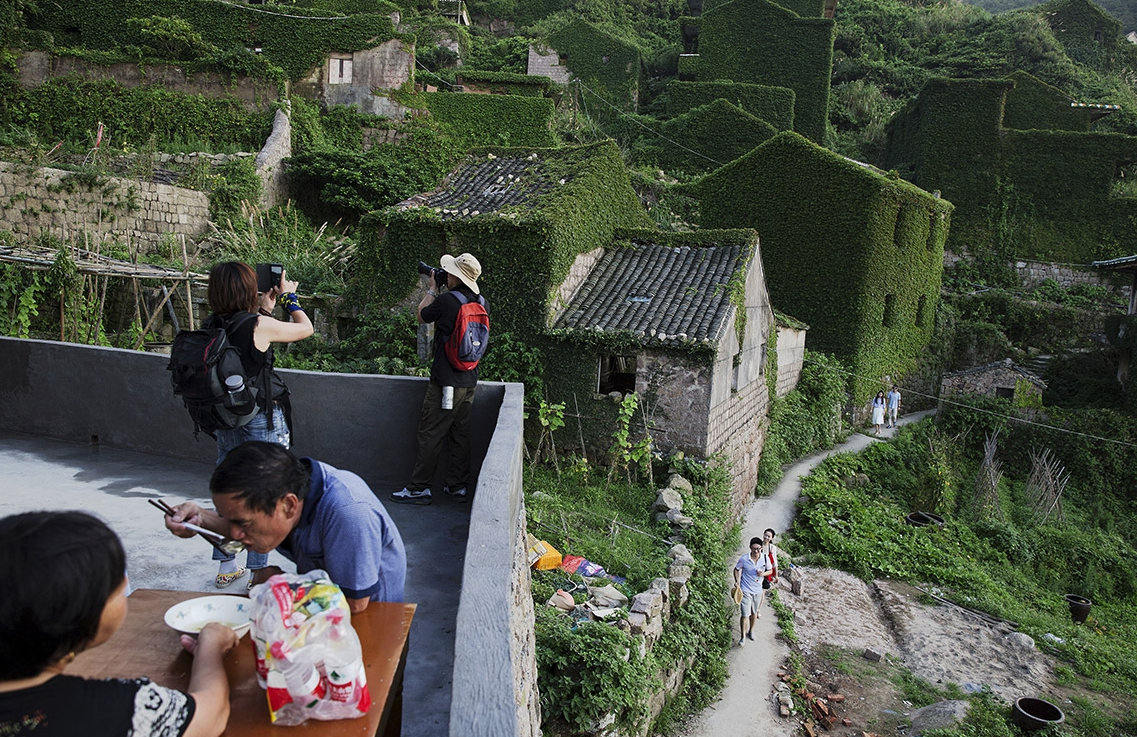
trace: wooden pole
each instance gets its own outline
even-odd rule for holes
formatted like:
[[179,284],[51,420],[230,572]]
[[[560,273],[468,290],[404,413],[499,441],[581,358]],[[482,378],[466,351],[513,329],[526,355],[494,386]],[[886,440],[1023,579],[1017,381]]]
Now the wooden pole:
[[150,329],[171,296],[172,292],[166,291],[163,298],[157,306],[144,327],[134,347],[135,350],[139,349],[144,341],[144,336]]

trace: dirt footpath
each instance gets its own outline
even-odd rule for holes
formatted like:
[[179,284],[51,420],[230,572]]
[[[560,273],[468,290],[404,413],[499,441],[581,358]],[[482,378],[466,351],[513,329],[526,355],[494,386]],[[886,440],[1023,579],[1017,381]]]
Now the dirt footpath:
[[[1053,661],[1038,651],[1032,640],[1003,624],[993,623],[952,604],[924,604],[919,590],[891,581],[864,582],[841,571],[803,567],[803,596],[794,596],[783,579],[779,598],[793,610],[805,676],[820,693],[840,692],[846,699],[833,705],[833,713],[840,716],[826,735],[861,735],[863,731],[895,735],[897,726],[906,724],[913,705],[904,701],[897,681],[903,679],[905,669],[940,689],[956,683],[964,692],[987,688],[1010,702],[1021,696],[1049,696],[1059,704],[1066,699],[1054,693]],[[720,699],[682,727],[680,737],[718,737],[722,735],[788,736],[802,734],[801,719],[778,716],[775,688],[791,650],[779,637],[774,610],[764,603],[753,642],[734,647],[727,657],[729,677]],[[787,470],[784,480],[770,497],[756,500],[747,513],[742,532],[741,556],[748,540],[770,526],[781,535],[791,526],[801,479],[828,455],[839,452],[858,452],[876,439],[858,434],[832,450],[803,459]],[[862,655],[867,648],[881,655],[880,660],[867,660]],[[918,415],[902,418],[901,424],[918,419]]]

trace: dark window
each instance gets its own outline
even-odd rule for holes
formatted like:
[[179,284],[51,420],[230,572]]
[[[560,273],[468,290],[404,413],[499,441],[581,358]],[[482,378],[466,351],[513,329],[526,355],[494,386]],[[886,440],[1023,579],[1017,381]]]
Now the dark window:
[[636,373],[637,361],[636,356],[601,356],[599,364],[598,394],[608,394],[612,392],[630,393],[636,391]]
[[926,311],[927,299],[926,295],[922,295],[919,297],[916,314],[916,324],[919,328],[925,325],[926,317]]
[[996,387],[996,397],[1001,398],[1010,399],[1014,399],[1015,392],[1015,388],[1000,387]]
[[1095,29],[1094,32],[1094,40],[1097,41],[1101,41],[1102,39],[1102,31],[1099,29]]
[[886,295],[885,300],[883,318],[883,325],[886,327],[894,327],[896,323],[896,295]]

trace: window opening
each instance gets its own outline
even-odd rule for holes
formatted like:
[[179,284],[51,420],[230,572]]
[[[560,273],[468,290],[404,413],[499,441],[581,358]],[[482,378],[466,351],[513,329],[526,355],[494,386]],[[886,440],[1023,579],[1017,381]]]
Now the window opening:
[[926,295],[922,295],[919,297],[916,314],[916,326],[921,327],[925,325],[927,299]]
[[1013,387],[1010,388],[1006,387],[996,387],[996,397],[1000,398],[1011,399],[1013,400],[1014,398],[1015,391]]
[[352,58],[333,57],[329,59],[329,72],[328,76],[329,84],[350,84],[352,81]]
[[600,356],[599,365],[598,394],[608,394],[612,392],[631,393],[636,390],[636,378],[637,360],[636,356],[618,355]]
[[1129,162],[1120,162],[1115,165],[1113,178],[1111,183],[1110,196],[1114,198],[1124,198],[1137,199],[1137,163]]
[[888,294],[885,299],[883,318],[883,325],[886,327],[895,327],[896,319],[896,295]]

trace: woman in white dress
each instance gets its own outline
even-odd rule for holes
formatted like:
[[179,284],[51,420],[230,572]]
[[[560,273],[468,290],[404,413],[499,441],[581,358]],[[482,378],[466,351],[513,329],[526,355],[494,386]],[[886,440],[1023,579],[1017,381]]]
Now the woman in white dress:
[[879,391],[876,396],[872,401],[872,423],[874,426],[874,432],[879,435],[882,431],[882,427],[884,423],[886,407],[886,399],[884,391]]

